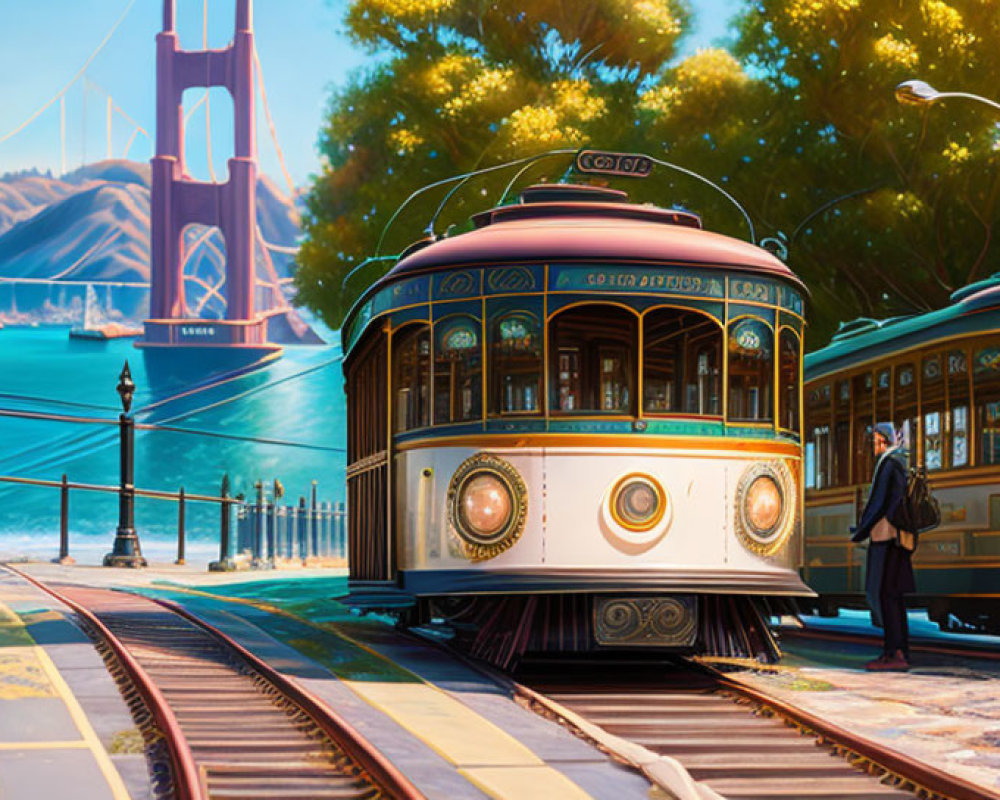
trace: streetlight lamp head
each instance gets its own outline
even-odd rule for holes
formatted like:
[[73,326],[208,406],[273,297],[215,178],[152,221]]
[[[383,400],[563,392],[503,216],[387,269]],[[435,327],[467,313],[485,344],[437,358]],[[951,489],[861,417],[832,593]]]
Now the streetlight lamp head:
[[134,393],[136,387],[132,379],[127,359],[119,377],[120,379],[116,389],[120,396],[125,415],[129,413]]
[[910,80],[900,83],[895,90],[895,95],[898,102],[909,105],[924,106],[931,104],[940,97],[940,93],[926,82],[918,80]]

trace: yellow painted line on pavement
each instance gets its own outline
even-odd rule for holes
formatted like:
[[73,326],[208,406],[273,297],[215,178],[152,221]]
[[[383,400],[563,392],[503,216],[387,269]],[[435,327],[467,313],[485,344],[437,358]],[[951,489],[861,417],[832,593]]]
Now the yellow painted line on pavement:
[[81,737],[79,742],[51,742],[3,743],[0,748],[6,751],[29,749],[33,750],[77,748],[90,750],[111,791],[114,800],[130,800],[130,796],[121,777],[75,696],[44,648],[35,643],[20,617],[4,603],[0,602],[0,618],[4,630],[1,632],[8,641],[13,640],[18,645],[14,650],[33,656],[54,693],[61,698]]
[[[458,773],[496,800],[519,800],[528,797],[590,798],[586,792],[515,738],[439,687],[397,663],[382,653],[339,629],[335,623],[317,623],[265,602],[244,598],[217,595],[195,589],[171,586],[170,590],[214,600],[243,605],[290,619],[342,639],[412,677],[413,683],[378,681],[360,681],[338,675],[341,682],[367,703],[393,720],[458,769]],[[336,675],[335,665],[326,666]]]
[[73,741],[55,741],[7,742],[0,742],[0,751],[34,750],[53,749],[87,749],[91,746],[82,739]]
[[460,702],[442,693],[438,688],[426,683],[414,684],[341,679],[343,683],[365,701],[417,736],[440,755],[454,765],[484,765],[498,767],[525,766],[548,769],[543,760],[513,737]]
[[132,800],[121,777],[75,696],[44,648],[36,646],[36,655],[54,687],[63,699],[68,711],[83,739],[92,752],[99,768],[107,781],[112,793],[113,800]]

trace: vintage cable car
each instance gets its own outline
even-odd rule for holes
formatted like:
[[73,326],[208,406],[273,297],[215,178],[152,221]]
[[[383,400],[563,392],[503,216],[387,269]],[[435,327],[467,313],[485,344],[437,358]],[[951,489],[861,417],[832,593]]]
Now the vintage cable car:
[[359,608],[395,612],[412,624],[441,618],[468,632],[471,652],[506,667],[527,652],[617,651],[633,647],[773,658],[777,650],[763,619],[787,598],[811,594],[797,574],[801,561],[801,363],[804,286],[783,263],[759,246],[703,230],[697,215],[629,202],[625,192],[589,185],[540,184],[524,190],[516,202],[478,213],[471,231],[414,247],[354,305],[342,329],[348,412],[349,603]]
[[883,320],[861,319],[842,326],[829,345],[808,355],[805,360],[806,580],[821,596],[813,605],[824,614],[833,614],[839,606],[864,608],[864,551],[849,542],[848,528],[856,522],[870,482],[873,465],[870,437],[875,422],[892,420],[903,433],[910,465],[923,464],[942,513],[942,526],[923,535],[913,559],[918,589],[910,604],[928,609],[931,618],[944,628],[970,626],[980,631],[1000,632],[1000,614],[996,591],[1000,577],[1000,334],[1000,273],[952,293],[949,306],[927,313]]

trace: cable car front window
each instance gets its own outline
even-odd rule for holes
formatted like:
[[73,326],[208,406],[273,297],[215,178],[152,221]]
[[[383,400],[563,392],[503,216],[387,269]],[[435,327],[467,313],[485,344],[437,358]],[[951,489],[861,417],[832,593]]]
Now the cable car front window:
[[557,315],[550,324],[552,411],[566,413],[606,413],[633,414],[638,324],[635,313],[614,306],[590,304],[571,308]]
[[756,422],[772,421],[774,414],[772,391],[774,379],[773,354],[773,334],[769,325],[758,319],[747,317],[732,321],[729,326],[728,350],[729,360],[729,396],[728,415],[730,420]]
[[492,355],[490,368],[491,380],[491,413],[538,413],[541,407],[542,342],[538,323],[533,315],[522,312],[513,312],[500,317],[493,322],[491,349]]
[[723,335],[720,326],[708,316],[680,309],[667,308],[650,311],[643,319],[643,411],[649,414],[719,415],[721,411],[721,383],[720,370]]
[[479,321],[469,316],[454,316],[435,323],[436,343],[434,365],[434,424],[444,424],[479,419],[481,415],[481,353],[479,333]]

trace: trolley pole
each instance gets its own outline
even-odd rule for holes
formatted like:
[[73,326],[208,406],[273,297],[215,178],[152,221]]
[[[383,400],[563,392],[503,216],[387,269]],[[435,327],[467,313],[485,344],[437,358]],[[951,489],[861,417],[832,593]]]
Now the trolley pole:
[[135,529],[134,516],[134,420],[129,414],[135,388],[127,360],[119,377],[119,382],[116,388],[120,396],[124,412],[119,416],[120,454],[119,522],[112,551],[104,557],[104,566],[128,567],[134,568],[147,566],[146,560],[142,557],[138,535]]

